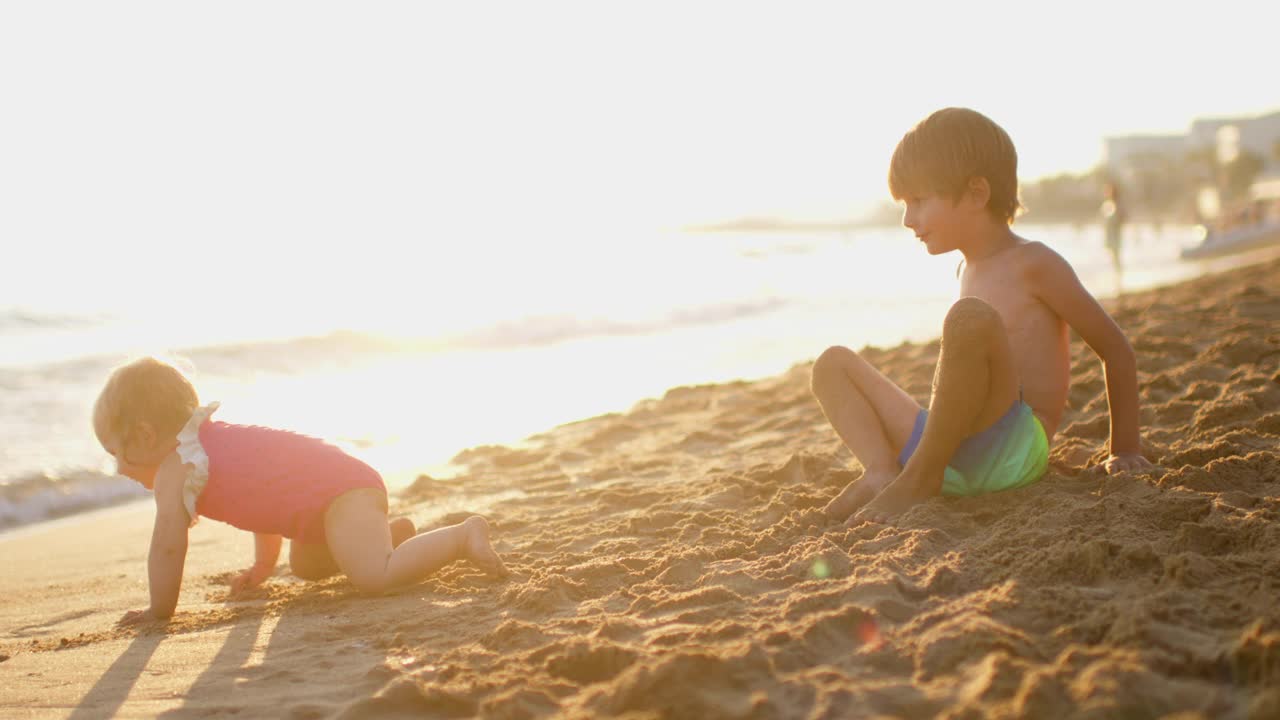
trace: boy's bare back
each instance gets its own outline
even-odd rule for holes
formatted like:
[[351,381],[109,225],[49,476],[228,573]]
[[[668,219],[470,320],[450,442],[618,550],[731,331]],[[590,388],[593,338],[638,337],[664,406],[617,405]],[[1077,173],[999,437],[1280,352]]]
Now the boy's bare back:
[[1043,244],[1018,238],[1017,244],[980,260],[967,262],[961,274],[960,295],[978,297],[993,307],[1000,315],[1008,335],[1024,400],[1040,419],[1051,441],[1061,420],[1068,392],[1070,376],[1069,327],[1064,319],[1053,310],[1039,294],[1040,284],[1034,280],[1046,274],[1057,275],[1070,270],[1059,256]]

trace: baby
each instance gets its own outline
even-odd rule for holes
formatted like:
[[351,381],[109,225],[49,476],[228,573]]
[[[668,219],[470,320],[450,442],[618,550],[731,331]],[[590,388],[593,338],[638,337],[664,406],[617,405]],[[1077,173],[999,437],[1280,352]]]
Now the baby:
[[451,526],[416,535],[413,523],[402,517],[389,521],[387,491],[380,475],[358,459],[318,439],[278,429],[225,423],[211,419],[219,404],[200,405],[194,386],[173,366],[149,356],[116,368],[95,403],[93,418],[94,430],[103,448],[116,459],[118,472],[154,491],[156,512],[148,559],[150,607],[128,612],[119,622],[126,625],[171,617],[177,606],[188,544],[188,529],[200,514],[255,533],[255,563],[231,581],[233,592],[257,585],[273,572],[285,536],[291,539],[290,566],[303,579],[319,579],[341,571],[361,591],[373,593],[419,580],[448,564],[464,558],[493,575],[506,576],[506,568],[490,544],[488,523],[477,515]]

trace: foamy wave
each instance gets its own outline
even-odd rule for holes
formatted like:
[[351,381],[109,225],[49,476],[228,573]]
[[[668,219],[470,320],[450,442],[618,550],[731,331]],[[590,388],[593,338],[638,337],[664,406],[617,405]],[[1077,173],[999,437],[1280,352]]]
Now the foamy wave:
[[610,335],[615,336],[637,335],[690,326],[712,325],[770,313],[786,307],[789,303],[782,298],[770,297],[764,299],[729,302],[675,309],[661,317],[641,320],[613,320],[601,317],[587,317],[568,315],[554,315],[527,317],[501,322],[451,339],[448,344],[457,347],[504,348],[548,344],[590,337]]
[[211,345],[181,350],[181,354],[191,359],[204,372],[240,372],[246,368],[288,371],[312,368],[342,357],[346,358],[404,350],[475,349],[505,349],[544,345],[593,337],[638,335],[685,327],[714,325],[775,312],[788,306],[791,302],[778,296],[675,308],[652,317],[619,319],[587,314],[551,314],[514,317],[449,335],[412,337],[404,336],[389,337],[373,332],[341,330],[321,335],[278,340]]
[[88,326],[102,321],[103,316],[63,314],[39,311],[21,307],[2,307],[0,311],[0,332],[14,330],[28,330],[61,329]]
[[147,492],[134,481],[117,475],[107,475],[93,470],[78,470],[59,476],[40,474],[12,479],[0,485],[0,531],[117,504],[145,496]]

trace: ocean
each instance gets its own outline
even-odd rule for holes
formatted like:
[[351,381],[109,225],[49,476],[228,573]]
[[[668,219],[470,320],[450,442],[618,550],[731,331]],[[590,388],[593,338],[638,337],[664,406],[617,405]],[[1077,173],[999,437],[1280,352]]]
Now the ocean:
[[[91,406],[110,368],[140,353],[168,353],[189,366],[202,401],[220,401],[219,419],[283,427],[335,441],[379,469],[392,487],[404,487],[421,473],[448,479],[456,452],[480,444],[512,444],[558,424],[626,408],[675,386],[768,376],[815,357],[828,345],[890,345],[936,337],[942,316],[956,295],[958,254],[930,258],[906,229],[874,228],[845,232],[659,233],[564,243],[535,238],[472,249],[462,263],[443,253],[418,269],[366,267],[363,282],[334,283],[345,260],[339,256],[310,283],[247,290],[221,281],[216,267],[191,280],[189,293],[75,293],[87,270],[61,278],[12,266],[0,302],[0,532],[147,496],[144,490],[120,475],[95,440],[90,421]],[[1177,252],[1197,239],[1195,228],[1131,226],[1124,255],[1123,290],[1135,290],[1173,282],[1240,260],[1179,261]],[[1101,298],[1116,294],[1116,282],[1098,227],[1017,225],[1020,234],[1046,242],[1070,261],[1086,286]],[[56,267],[67,258],[31,259],[30,268]]]

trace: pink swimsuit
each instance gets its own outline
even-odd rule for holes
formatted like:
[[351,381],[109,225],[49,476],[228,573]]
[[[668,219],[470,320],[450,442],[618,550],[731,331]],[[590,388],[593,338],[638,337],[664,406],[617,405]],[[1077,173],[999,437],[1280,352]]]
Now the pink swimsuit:
[[206,419],[198,427],[198,440],[208,458],[208,477],[195,502],[195,509],[198,514],[256,533],[281,535],[305,543],[325,542],[324,516],[329,504],[337,497],[353,489],[376,488],[386,493],[385,485],[380,475],[365,463],[334,446],[319,439],[286,431],[256,426],[238,425]]

